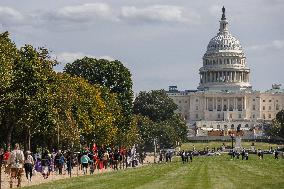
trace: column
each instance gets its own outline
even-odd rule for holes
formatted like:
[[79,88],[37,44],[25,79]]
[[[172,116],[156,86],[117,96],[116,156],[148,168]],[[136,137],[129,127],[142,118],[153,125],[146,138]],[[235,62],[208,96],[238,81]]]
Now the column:
[[236,98],[234,96],[234,106],[233,110],[236,110],[237,106],[236,108],[237,105],[236,102]]
[[227,112],[229,109],[229,104],[230,106],[229,101],[230,103],[230,98],[228,98],[227,101]]
[[208,110],[208,97],[206,97],[206,110]]
[[234,82],[236,82],[236,77],[237,79],[236,74],[236,70],[234,73]]
[[223,108],[224,105],[224,101],[223,103],[224,98],[221,98],[221,111],[223,111],[224,106]]
[[247,82],[249,82],[250,81],[249,72],[247,75]]
[[227,78],[227,82],[231,81],[230,80],[229,70],[228,72],[227,70],[226,74]]
[[215,72],[217,73],[217,82],[219,82],[219,78],[220,74],[219,76],[219,71]]
[[229,72],[230,74],[230,82],[234,81],[233,80],[233,75],[231,71]]

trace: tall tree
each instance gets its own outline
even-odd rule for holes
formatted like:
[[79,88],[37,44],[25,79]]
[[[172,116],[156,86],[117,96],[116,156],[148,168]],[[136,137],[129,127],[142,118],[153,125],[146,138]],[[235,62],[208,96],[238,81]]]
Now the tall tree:
[[19,52],[14,43],[10,40],[8,31],[0,34],[0,131],[1,129],[0,136],[0,141],[4,141],[7,143],[11,143],[11,134],[14,126],[15,116],[15,107],[12,102],[12,100],[14,97],[11,92],[11,88],[14,77],[13,76],[14,63],[19,60]]
[[169,98],[164,90],[154,90],[149,92],[140,92],[136,98],[134,102],[133,112],[137,115],[137,125],[139,129],[140,138],[141,144],[147,147],[152,146],[154,138],[158,143],[162,147],[170,147],[174,146],[177,142],[181,142],[186,140],[187,133],[187,129],[185,121],[178,115],[173,112],[178,108],[171,98]]
[[158,121],[162,121],[166,120],[170,118],[174,115],[174,111],[177,109],[177,105],[175,104],[171,98],[169,98],[164,90],[153,90],[149,92],[144,91],[139,93],[139,94],[135,99],[133,109],[133,113],[136,114],[141,114],[141,115],[149,117],[152,121],[156,122]]
[[280,110],[282,111],[279,111],[276,115],[275,119],[273,119],[272,123],[268,129],[267,132],[267,134],[271,136],[275,136],[279,137],[284,138],[284,110]]
[[111,93],[115,93],[119,101],[119,105],[121,106],[121,110],[122,118],[118,124],[121,133],[125,133],[130,126],[131,120],[133,95],[131,73],[121,62],[117,60],[113,61],[109,61],[104,59],[99,59],[84,57],[66,65],[64,69],[65,72],[73,76],[77,76],[82,77],[89,81],[92,84],[98,84],[102,86],[107,88]]

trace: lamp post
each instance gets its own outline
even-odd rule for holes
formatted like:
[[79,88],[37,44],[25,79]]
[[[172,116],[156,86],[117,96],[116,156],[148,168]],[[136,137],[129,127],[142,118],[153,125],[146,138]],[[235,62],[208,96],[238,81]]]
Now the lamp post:
[[154,138],[154,163],[156,163],[156,148],[157,138]]
[[233,133],[229,136],[231,136],[231,140],[232,144],[231,143],[232,149],[234,148],[233,144],[234,134]]
[[71,178],[72,172],[73,167],[72,166],[74,151],[73,149],[74,143],[72,140],[71,144],[70,157],[69,157],[70,159],[69,163],[70,173],[69,171],[70,175],[70,179]]

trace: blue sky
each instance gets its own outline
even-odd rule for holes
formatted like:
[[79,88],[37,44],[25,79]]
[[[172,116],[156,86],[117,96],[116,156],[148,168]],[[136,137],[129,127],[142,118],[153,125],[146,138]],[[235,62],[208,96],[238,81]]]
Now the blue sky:
[[226,6],[226,16],[229,21],[229,31],[240,40],[247,58],[247,62],[251,70],[251,82],[254,89],[263,91],[271,88],[271,83],[280,83],[284,86],[284,27],[282,19],[284,18],[284,0],[256,0],[222,1],[204,0],[200,1],[180,0],[175,1],[169,0],[106,0],[102,1],[92,0],[51,0],[47,1],[31,0],[0,0],[0,31],[9,31],[13,40],[19,47],[27,43],[37,47],[43,46],[51,50],[54,57],[61,63],[56,69],[60,71],[66,63],[85,56],[91,56],[100,58],[117,59],[121,61],[131,70],[134,84],[133,88],[136,93],[142,90],[167,89],[169,85],[177,85],[181,90],[188,89],[194,89],[198,86],[199,78],[198,70],[202,64],[202,57],[211,38],[215,36],[218,31],[222,5]]

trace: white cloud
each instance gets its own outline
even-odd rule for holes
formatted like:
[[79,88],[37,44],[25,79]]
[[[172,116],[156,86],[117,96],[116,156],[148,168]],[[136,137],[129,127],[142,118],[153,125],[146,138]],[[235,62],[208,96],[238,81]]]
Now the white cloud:
[[24,18],[25,16],[21,13],[15,9],[8,7],[6,7],[0,6],[0,23],[5,25],[20,24],[24,23]]
[[274,49],[279,50],[284,49],[284,40],[273,40],[272,42],[265,44],[256,45],[250,46],[247,48],[245,49],[249,50],[260,51],[271,49]]
[[74,6],[67,6],[59,9],[54,12],[50,12],[48,13],[48,17],[53,18],[54,20],[61,19],[59,20],[64,20],[76,22],[87,22],[95,19],[96,18],[111,19],[113,18],[112,14],[112,10],[110,6],[108,4],[104,3],[87,3],[89,4],[85,4]]
[[87,54],[80,52],[63,52],[61,53],[60,53],[56,55],[54,54],[52,57],[56,59],[58,61],[64,63],[70,63],[76,60],[76,59],[80,59],[86,56],[86,57],[90,57],[98,59],[106,59],[111,61],[115,60],[115,59],[109,56],[96,56],[88,54]]
[[186,17],[184,17],[184,10],[183,8],[178,6],[162,5],[152,5],[154,6],[150,6],[143,8],[139,8],[132,6],[125,6],[121,8],[121,19],[140,20],[145,21],[174,22],[183,22],[187,21]]

